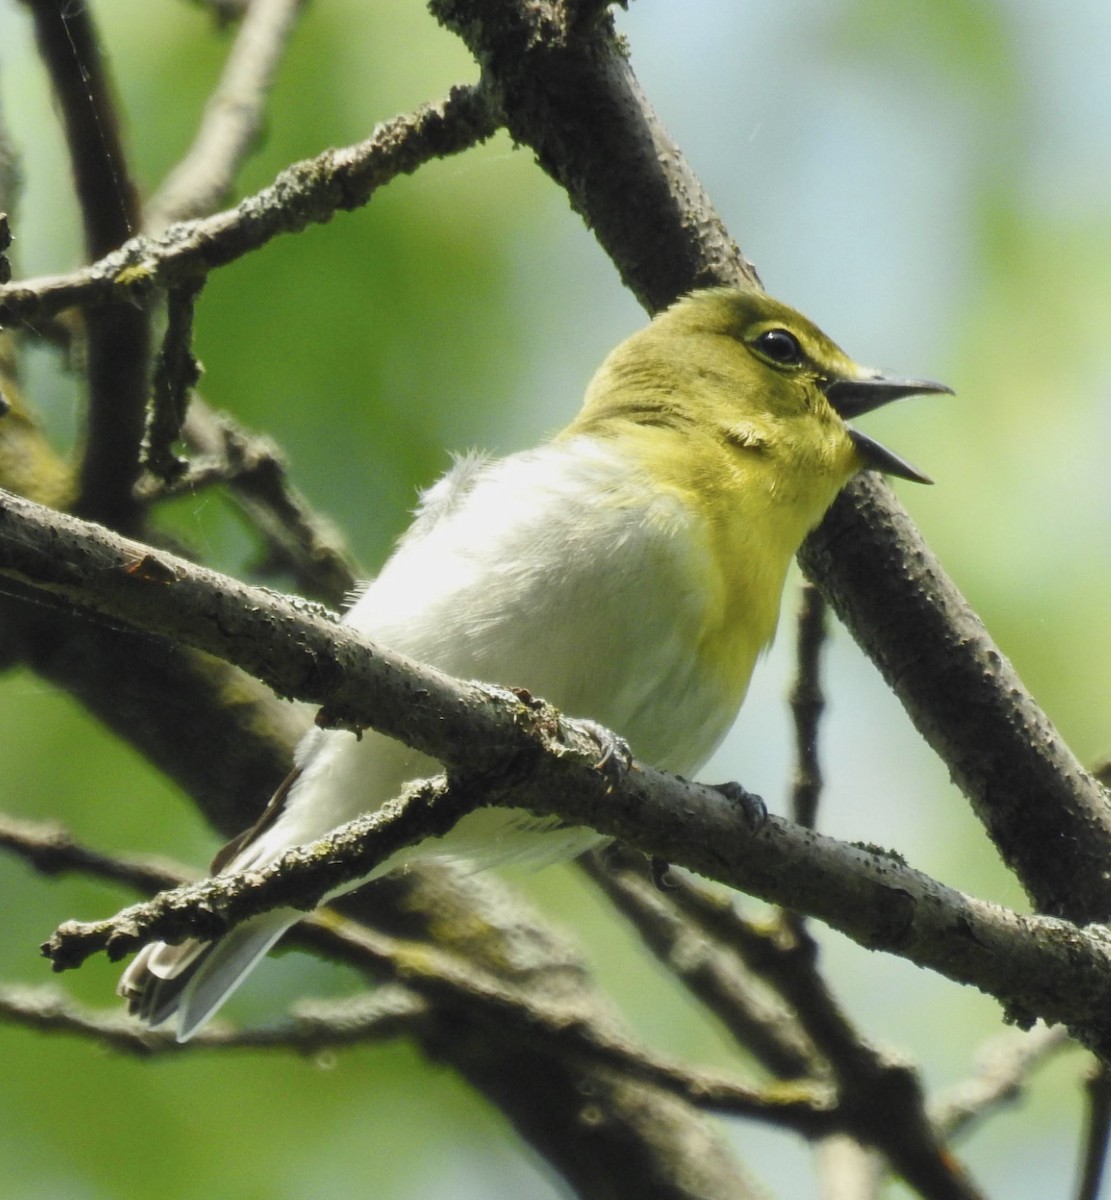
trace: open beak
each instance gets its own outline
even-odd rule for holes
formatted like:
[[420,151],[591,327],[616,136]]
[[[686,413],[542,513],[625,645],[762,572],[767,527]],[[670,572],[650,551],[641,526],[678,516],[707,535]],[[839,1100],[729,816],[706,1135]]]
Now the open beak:
[[[904,379],[877,372],[857,379],[836,379],[826,385],[825,394],[832,407],[846,421],[898,399],[917,394],[952,394],[952,388],[934,381]],[[867,467],[887,474],[922,483],[932,483],[931,479],[878,442],[855,429],[848,427],[848,432]]]

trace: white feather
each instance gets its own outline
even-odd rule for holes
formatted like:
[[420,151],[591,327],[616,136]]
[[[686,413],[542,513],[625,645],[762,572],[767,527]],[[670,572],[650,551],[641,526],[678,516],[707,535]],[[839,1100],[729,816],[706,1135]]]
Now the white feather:
[[[423,495],[413,523],[382,570],[349,610],[345,622],[374,640],[455,675],[523,687],[572,715],[589,717],[625,736],[633,750],[666,769],[690,775],[706,760],[728,728],[740,701],[700,665],[696,650],[705,619],[706,550],[695,516],[608,443],[576,437],[495,462],[467,455]],[[437,772],[437,763],[382,735],[312,730],[295,756],[301,771],[278,818],[224,868],[230,872],[262,865],[396,795],[408,780]],[[515,810],[489,809],[469,814],[444,838],[426,840],[379,867],[375,876],[413,859],[444,858],[486,866],[512,861],[542,863],[574,855],[600,840],[596,833]],[[181,992],[179,1038],[186,1039],[206,1021],[297,914],[281,913],[257,918],[204,951],[198,966],[194,949],[152,950],[146,964],[168,975],[175,951],[192,971]],[[168,1000],[157,1011],[173,1011]]]
[[[695,518],[675,497],[661,493],[613,447],[580,438],[486,464],[467,457],[424,495],[414,523],[385,567],[346,616],[346,623],[375,640],[452,674],[526,688],[573,715],[590,717],[626,736],[635,754],[642,752],[663,768],[690,774],[711,754],[734,716],[734,707],[695,654],[704,619],[706,554],[690,527]],[[289,794],[283,815],[237,865],[258,865],[395,795],[407,780],[437,771],[436,763],[381,735],[313,730],[298,758],[303,774]],[[425,842],[405,857],[466,857],[488,865],[515,857],[561,857],[589,834],[567,845],[521,828],[521,816],[491,811],[475,815],[443,839]],[[502,836],[491,839],[491,826],[501,826]]]

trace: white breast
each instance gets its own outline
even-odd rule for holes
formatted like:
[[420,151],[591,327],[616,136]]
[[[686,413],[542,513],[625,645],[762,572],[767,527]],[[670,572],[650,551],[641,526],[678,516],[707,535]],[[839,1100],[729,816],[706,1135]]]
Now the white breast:
[[[457,676],[523,687],[574,716],[591,717],[627,738],[635,755],[670,770],[690,775],[705,761],[733,720],[738,700],[700,668],[695,653],[704,618],[705,549],[689,512],[674,495],[656,493],[643,473],[607,445],[581,437],[491,463],[465,459],[423,497],[415,522],[379,575],[347,614],[346,622],[373,639]],[[314,837],[395,795],[406,780],[435,772],[435,764],[380,735],[316,731],[307,738],[301,757],[304,774],[289,798],[286,815],[262,838],[251,861],[264,861],[287,846]],[[499,813],[474,814],[443,842],[426,844],[420,852],[494,860],[575,853],[591,836],[545,834],[543,844],[522,835],[522,819]]]

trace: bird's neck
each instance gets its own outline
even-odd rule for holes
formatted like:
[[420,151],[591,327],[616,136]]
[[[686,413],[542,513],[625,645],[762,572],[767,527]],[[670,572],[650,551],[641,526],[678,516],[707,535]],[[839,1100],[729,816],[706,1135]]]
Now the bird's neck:
[[640,461],[654,478],[679,491],[714,519],[751,521],[766,527],[775,542],[781,535],[795,547],[821,517],[839,490],[861,464],[840,420],[830,410],[809,412],[793,420],[778,419],[759,405],[735,402],[752,383],[701,367],[696,370],[663,358],[643,354],[622,356],[618,350],[591,381],[582,409],[559,438],[584,435],[618,446]]
[[774,635],[784,581],[792,560],[806,534],[815,526],[858,464],[839,422],[826,430],[819,419],[808,420],[789,436],[772,420],[723,405],[720,378],[675,378],[651,364],[643,374],[635,364],[619,374],[603,370],[588,392],[585,406],[559,440],[584,436],[614,447],[653,491],[673,495],[691,515],[712,572],[707,584],[707,617],[701,654],[731,679],[746,680],[756,656]]

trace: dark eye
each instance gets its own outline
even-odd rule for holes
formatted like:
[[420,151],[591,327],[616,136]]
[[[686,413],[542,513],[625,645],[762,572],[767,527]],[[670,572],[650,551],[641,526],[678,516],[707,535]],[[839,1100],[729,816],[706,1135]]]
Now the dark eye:
[[764,356],[781,365],[793,365],[802,361],[803,356],[801,347],[796,337],[786,329],[774,328],[759,335],[755,340],[755,345]]

